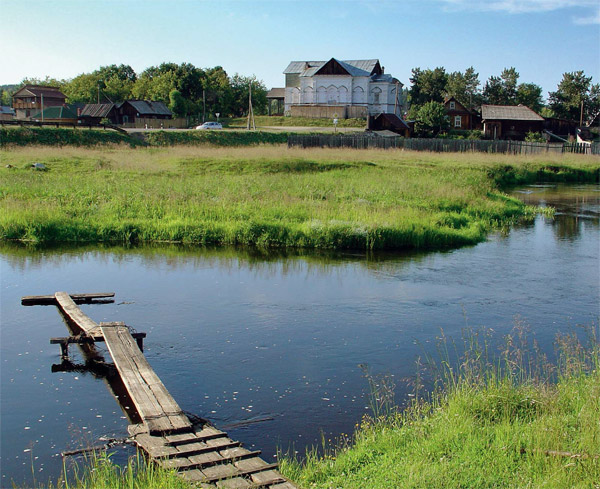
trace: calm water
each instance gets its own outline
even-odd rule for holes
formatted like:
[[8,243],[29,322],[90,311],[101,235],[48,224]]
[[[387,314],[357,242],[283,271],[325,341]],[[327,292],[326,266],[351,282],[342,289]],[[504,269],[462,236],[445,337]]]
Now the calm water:
[[[184,410],[206,417],[248,446],[261,448],[266,459],[273,459],[277,446],[302,452],[307,445],[348,432],[367,410],[367,385],[358,364],[368,363],[374,373],[392,374],[398,380],[397,401],[402,402],[409,391],[400,380],[414,375],[416,357],[433,345],[442,328],[446,335],[458,339],[464,326],[493,328],[499,341],[519,321],[525,321],[545,350],[551,353],[554,334],[597,323],[599,316],[599,247],[600,186],[560,187],[536,186],[520,189],[516,194],[528,202],[558,206],[556,220],[542,219],[493,236],[478,246],[447,252],[377,256],[293,252],[274,256],[235,250],[202,250],[177,247],[125,249],[121,248],[85,248],[36,251],[13,247],[1,249],[1,485],[32,483],[33,476],[43,482],[61,473],[61,451],[99,443],[103,437],[126,437],[127,419],[104,382],[88,373],[51,373],[51,366],[60,362],[60,350],[48,338],[68,335],[55,306],[21,307],[20,296],[54,293],[59,290],[74,292],[116,291],[115,304],[81,306],[95,321],[123,321],[148,335],[145,345],[148,360]],[[115,460],[125,460],[132,448],[118,449]],[[74,361],[82,361],[76,346],[71,348]]]

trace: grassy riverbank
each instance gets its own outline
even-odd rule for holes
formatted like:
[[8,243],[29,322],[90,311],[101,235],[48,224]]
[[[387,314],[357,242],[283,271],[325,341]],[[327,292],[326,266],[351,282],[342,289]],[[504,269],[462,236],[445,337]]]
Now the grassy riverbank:
[[[280,456],[280,468],[283,474],[304,489],[345,489],[512,488],[597,488],[600,477],[600,349],[597,328],[588,330],[587,343],[581,344],[575,335],[561,335],[557,339],[558,362],[552,366],[533,344],[528,344],[519,331],[507,338],[506,346],[499,359],[490,355],[485,331],[466,338],[464,355],[459,362],[451,362],[446,352],[438,362],[426,362],[437,380],[434,393],[424,393],[419,389],[422,378],[415,378],[416,395],[408,406],[399,409],[394,403],[391,377],[368,377],[375,416],[364,418],[354,434],[341,440],[336,447],[325,444],[325,456],[319,456],[316,451],[309,452],[305,460]],[[170,471],[147,465],[140,459],[132,460],[126,468],[117,467],[106,456],[93,457],[75,473],[43,487],[67,487],[76,489],[133,488],[179,488],[190,487]],[[442,341],[440,351],[445,352],[450,346]]]
[[[430,154],[397,151],[317,150],[286,149],[283,145],[251,148],[209,148],[129,149],[118,147],[99,149],[65,148],[20,148],[1,151],[0,186],[0,239],[40,242],[179,242],[208,245],[238,244],[271,247],[296,247],[334,249],[433,249],[478,243],[492,229],[533,214],[533,210],[501,192],[500,185],[552,177],[565,180],[597,181],[600,161],[597,157],[519,157],[499,155]],[[33,162],[43,163],[48,170],[39,172],[30,168]]]
[[[560,359],[556,368],[543,363],[542,356],[527,357],[518,349],[508,350],[500,361],[488,363],[485,349],[471,345],[459,368],[451,369],[444,360],[439,366],[442,375],[438,390],[426,400],[418,398],[404,410],[394,412],[390,409],[378,418],[365,419],[352,438],[343,441],[337,449],[326,448],[326,456],[309,453],[305,463],[284,457],[281,467],[283,473],[304,488],[382,489],[401,488],[496,488],[500,487],[555,488],[598,488],[600,480],[600,352],[596,335],[585,349],[571,336],[563,336],[559,339]],[[380,387],[386,383],[378,379],[373,383],[379,409],[383,408],[386,394]]]

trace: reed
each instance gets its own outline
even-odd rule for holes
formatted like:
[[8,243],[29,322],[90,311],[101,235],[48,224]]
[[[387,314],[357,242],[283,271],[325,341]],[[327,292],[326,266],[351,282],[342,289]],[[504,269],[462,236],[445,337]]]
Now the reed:
[[[465,340],[465,351],[459,362],[451,362],[448,353],[452,348],[444,338],[439,345],[440,355],[432,365],[436,373],[437,389],[421,398],[418,393],[406,407],[388,410],[377,417],[365,417],[349,440],[344,436],[337,445],[326,447],[320,455],[315,449],[309,450],[304,460],[288,456],[281,456],[281,471],[302,487],[387,489],[392,487],[413,488],[447,487],[484,488],[510,487],[551,488],[595,488],[600,479],[600,350],[597,325],[589,328],[586,344],[574,334],[558,336],[556,342],[558,361],[553,365],[518,331],[506,338],[505,347],[499,356],[491,355],[487,335],[469,335]],[[384,383],[376,379],[378,399],[389,398],[389,393],[379,392]]]

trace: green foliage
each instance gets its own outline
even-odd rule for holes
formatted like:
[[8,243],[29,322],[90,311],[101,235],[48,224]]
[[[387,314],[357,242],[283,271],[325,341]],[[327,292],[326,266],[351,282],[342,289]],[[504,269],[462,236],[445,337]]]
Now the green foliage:
[[516,104],[523,104],[539,114],[543,107],[542,88],[536,84],[530,83],[523,83],[518,85],[516,96]]
[[172,89],[169,95],[169,108],[173,113],[177,117],[184,117],[187,111],[186,106],[185,100],[179,91],[175,89]]
[[592,84],[592,77],[586,77],[583,70],[579,71],[564,73],[561,81],[558,85],[557,90],[549,93],[549,107],[557,117],[579,121],[581,116],[581,109],[583,104],[583,121],[587,122],[600,111],[600,84]]
[[80,129],[54,128],[20,127],[13,127],[9,128],[3,127],[0,130],[0,147],[40,145],[45,146],[76,146],[87,147],[101,145],[109,145],[122,144],[134,147],[143,144],[138,140],[130,137],[130,136],[112,131]]
[[544,143],[547,142],[542,133],[530,131],[526,134],[525,141],[530,142],[540,142]]
[[445,90],[446,98],[454,97],[465,107],[471,109],[481,104],[481,97],[479,76],[471,65],[464,73],[459,71],[448,74],[447,82]]
[[410,78],[411,86],[409,90],[409,98],[412,105],[420,106],[428,102],[432,101],[440,103],[444,101],[444,96],[448,79],[448,75],[443,67],[438,67],[433,70],[429,69],[423,70],[416,68],[412,69],[412,77]]
[[419,108],[417,115],[417,131],[422,136],[428,137],[435,136],[441,132],[450,128],[450,123],[444,106],[445,105],[439,102],[432,101],[426,103]]

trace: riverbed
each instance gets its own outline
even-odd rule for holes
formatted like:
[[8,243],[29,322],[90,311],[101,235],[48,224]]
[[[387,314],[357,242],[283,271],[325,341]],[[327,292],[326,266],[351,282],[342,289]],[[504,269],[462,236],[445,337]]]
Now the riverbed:
[[[360,365],[368,365],[372,373],[390,375],[397,381],[396,401],[403,404],[409,397],[418,357],[435,351],[436,339],[443,335],[460,343],[463,329],[491,329],[494,348],[517,326],[527,328],[550,357],[555,335],[599,324],[600,185],[569,186],[537,185],[516,189],[515,194],[528,203],[557,207],[555,218],[542,217],[493,234],[478,246],[431,253],[362,254],[291,251],[274,253],[244,249],[207,249],[178,246],[122,247],[29,248],[9,245],[0,248],[1,314],[1,486],[56,480],[62,469],[61,451],[103,443],[104,438],[126,438],[127,417],[102,380],[87,372],[51,372],[52,364],[60,364],[60,347],[49,344],[49,338],[68,335],[55,306],[22,307],[21,296],[71,292],[116,292],[115,304],[81,306],[96,321],[120,321],[147,334],[144,354],[182,409],[209,419],[248,447],[261,449],[266,460],[275,461],[277,449],[304,452],[305,448],[350,432],[369,409],[368,385]],[[125,461],[132,448],[118,448],[114,460]],[[75,346],[71,348],[74,363],[82,360]]]

